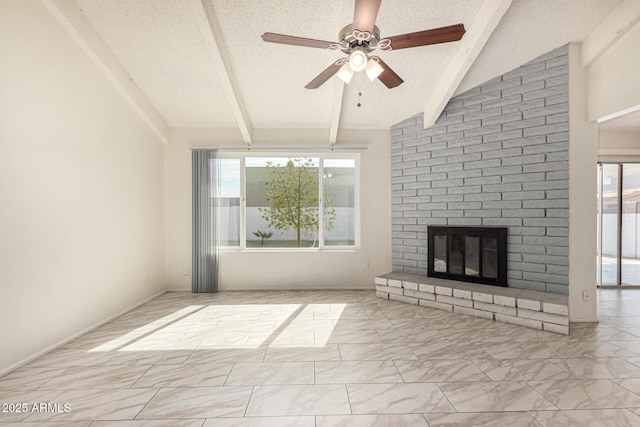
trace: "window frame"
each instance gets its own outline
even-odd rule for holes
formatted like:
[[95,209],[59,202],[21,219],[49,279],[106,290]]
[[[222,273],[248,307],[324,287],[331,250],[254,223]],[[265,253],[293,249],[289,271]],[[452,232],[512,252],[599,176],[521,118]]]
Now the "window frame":
[[[307,152],[302,151],[285,153],[276,151],[244,152],[227,151],[218,153],[218,159],[239,159],[240,163],[240,227],[239,246],[221,246],[219,250],[225,252],[325,252],[329,251],[344,252],[359,250],[361,246],[361,184],[360,153],[329,153]],[[318,158],[319,213],[318,247],[306,247],[302,248],[292,247],[273,248],[247,247],[246,242],[247,237],[246,216],[246,157],[271,157],[294,158]],[[323,208],[324,159],[345,159],[354,160],[355,167],[354,198],[354,245],[332,245],[326,246],[324,240],[324,212]]]

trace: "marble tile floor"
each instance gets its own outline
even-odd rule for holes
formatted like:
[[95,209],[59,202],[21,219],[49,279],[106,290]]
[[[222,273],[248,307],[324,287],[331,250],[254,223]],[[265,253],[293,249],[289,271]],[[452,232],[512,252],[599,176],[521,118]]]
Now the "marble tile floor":
[[599,324],[573,324],[569,337],[376,298],[373,291],[317,291],[225,292],[211,295],[174,292],[165,294],[5,376],[0,378],[0,425],[121,427],[306,426],[640,426],[640,290],[601,290],[599,294]]

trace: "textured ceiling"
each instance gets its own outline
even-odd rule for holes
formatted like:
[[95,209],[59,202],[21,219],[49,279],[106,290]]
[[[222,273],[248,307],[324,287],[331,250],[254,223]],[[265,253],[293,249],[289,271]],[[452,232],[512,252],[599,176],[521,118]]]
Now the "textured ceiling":
[[460,85],[455,94],[461,93],[528,62],[535,58],[569,42],[580,42],[614,9],[620,4],[623,0],[514,0],[511,6],[485,46],[482,52]]
[[150,101],[171,127],[235,127],[236,123],[208,53],[192,9],[188,1],[180,0],[75,0],[76,3]]
[[333,0],[309,3],[296,0],[264,1],[213,0],[213,4],[223,37],[223,42],[227,49],[239,87],[253,125],[257,128],[307,127],[328,128],[330,121],[333,94],[331,81],[317,90],[304,89],[305,85],[340,56],[334,51],[269,43],[264,43],[260,37],[264,32],[272,32],[331,41],[337,38],[342,10],[342,2]]
[[[259,38],[265,31],[337,42],[338,30],[351,22],[353,0],[323,0],[312,2],[296,0],[253,1],[247,0],[207,0],[215,12],[215,23],[219,28],[218,44],[228,57],[226,66],[253,128],[319,128],[328,130],[331,124],[335,86],[335,77],[316,90],[303,89],[306,84],[334,61],[345,55],[338,51],[265,43]],[[77,5],[157,110],[171,127],[238,127],[232,108],[206,46],[190,0],[75,0]],[[512,4],[455,93],[460,93],[527,62],[570,41],[579,41],[591,32],[622,0],[513,0]],[[404,83],[391,91],[377,81],[369,82],[363,73],[356,74],[350,84],[345,86],[340,117],[340,128],[388,128],[399,121],[423,111],[427,101],[457,50],[459,42],[379,53],[385,62],[404,79]],[[383,0],[376,23],[384,37],[460,23],[471,26],[483,0]]]

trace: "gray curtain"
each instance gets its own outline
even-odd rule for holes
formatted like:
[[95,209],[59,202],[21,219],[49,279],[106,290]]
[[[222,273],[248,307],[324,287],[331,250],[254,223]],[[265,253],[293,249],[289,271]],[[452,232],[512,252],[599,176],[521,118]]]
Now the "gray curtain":
[[192,152],[192,232],[192,293],[211,293],[218,292],[218,259],[219,237],[215,201],[219,179],[218,172],[217,151],[208,149],[194,150]]

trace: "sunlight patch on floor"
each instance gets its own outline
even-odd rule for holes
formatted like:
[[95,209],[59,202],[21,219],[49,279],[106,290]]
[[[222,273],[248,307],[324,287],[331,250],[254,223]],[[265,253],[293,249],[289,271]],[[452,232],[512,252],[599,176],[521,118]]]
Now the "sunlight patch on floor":
[[[334,330],[334,321],[339,320],[347,305],[346,303],[306,304],[232,304],[194,305],[186,307],[152,322],[148,323],[118,337],[92,348],[90,352],[122,351],[126,352],[149,351],[165,351],[207,349],[235,349],[270,348],[313,348],[324,347],[329,341]],[[314,319],[317,314],[322,319]]]

